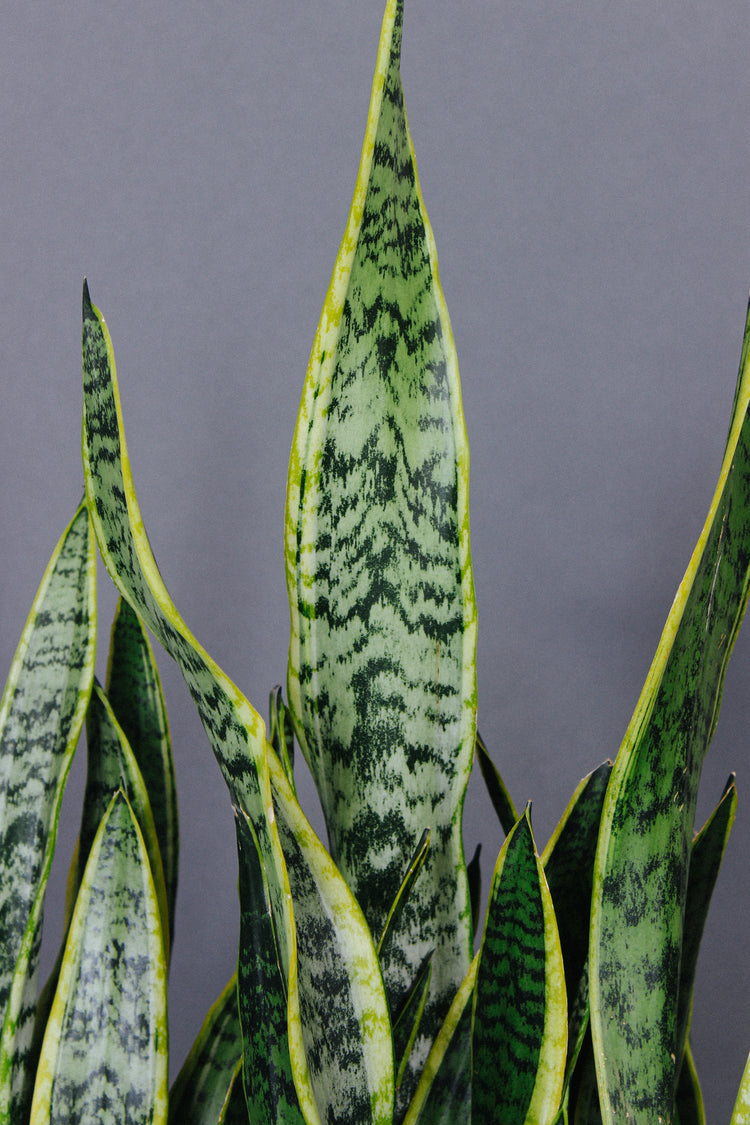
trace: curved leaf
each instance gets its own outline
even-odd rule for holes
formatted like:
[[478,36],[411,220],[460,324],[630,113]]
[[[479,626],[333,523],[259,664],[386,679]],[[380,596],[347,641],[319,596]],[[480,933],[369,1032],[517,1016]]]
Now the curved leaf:
[[698,783],[705,754],[717,719],[725,670],[747,601],[750,574],[750,426],[746,413],[750,396],[750,317],[746,327],[730,430],[718,485],[701,535],[676,596],[645,685],[619,753],[605,801],[595,874],[590,951],[592,1033],[605,1125],[627,1119],[634,1124],[671,1119],[676,1078],[678,993],[687,879]]
[[222,1111],[238,1074],[241,1086],[242,1038],[237,999],[237,976],[234,974],[208,1013],[188,1056],[170,1092],[169,1103],[169,1125],[218,1125]]
[[431,992],[415,1053],[415,1065],[422,1063],[472,958],[471,914],[461,832],[461,812],[473,755],[476,703],[476,617],[468,527],[468,455],[455,350],[447,311],[439,282],[435,246],[420,191],[399,73],[402,0],[387,0],[362,157],[349,218],[313,346],[289,464],[285,554],[291,621],[288,687],[289,704],[304,730],[302,747],[320,794],[333,856],[360,902],[373,933],[381,932],[403,870],[425,826],[432,830],[432,845],[419,880],[405,908],[383,969],[392,1009],[397,1009],[426,955],[434,949]]
[[58,984],[43,1043],[31,1112],[31,1125],[100,1125],[103,1119],[128,1121],[129,1125],[164,1125],[167,1120],[167,1062],[166,967],[159,906],[141,831],[123,792],[114,795],[93,843],[71,924]]
[[503,844],[496,866],[481,949],[475,993],[472,1045],[472,1120],[483,1125],[554,1122],[562,1097],[567,1041],[567,1013],[562,954],[551,896],[535,850],[528,809]]
[[477,730],[475,745],[475,749],[481,773],[486,785],[488,793],[502,828],[506,835],[511,832],[519,817],[511,797],[495,764],[479,732]]
[[120,598],[112,628],[106,686],[106,695],[113,713],[129,744],[144,780],[154,821],[165,882],[169,924],[170,949],[173,941],[174,914],[178,869],[179,835],[176,786],[168,722],[158,669],[145,631],[139,619],[127,601]]
[[84,717],[93,679],[96,634],[94,542],[86,509],[81,505],[57,545],[42,580],[13,661],[0,706],[0,1013],[4,1013],[0,1043],[0,1120],[24,1120],[33,1081],[32,1050],[38,960],[44,893],[53,857],[63,792]]
[[[382,979],[371,936],[352,895],[301,811],[280,761],[267,741],[261,717],[190,633],[167,593],[148,543],[132,481],[122,429],[112,346],[102,317],[92,305],[85,286],[83,336],[84,402],[83,453],[88,502],[100,551],[116,586],[176,661],[192,695],[235,805],[249,816],[262,859],[287,994],[288,1035],[296,1091],[305,1121],[388,1122],[393,1098],[393,1060],[390,1027]],[[325,972],[320,972],[317,943],[322,933],[328,937]],[[346,1027],[347,1037],[328,1033],[329,1024],[338,1025]]]

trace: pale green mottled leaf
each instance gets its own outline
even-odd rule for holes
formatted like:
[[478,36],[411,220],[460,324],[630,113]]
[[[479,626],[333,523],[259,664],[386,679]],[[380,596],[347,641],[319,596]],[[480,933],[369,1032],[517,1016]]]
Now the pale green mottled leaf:
[[702,533],[674,601],[642,693],[616,761],[604,806],[595,875],[590,952],[592,1030],[605,1125],[628,1119],[634,1125],[670,1120],[677,1073],[677,1001],[688,871],[698,784],[703,761],[717,720],[725,670],[745,609],[750,579],[750,423],[746,417],[750,392],[750,318],[746,327],[731,424],[719,481]]
[[127,1121],[129,1125],[164,1125],[167,1120],[167,1062],[166,968],[160,912],[143,837],[123,792],[114,795],[93,843],[71,923],[58,984],[43,1043],[31,1112],[31,1125],[108,1125]]
[[472,958],[471,913],[461,831],[461,812],[473,755],[476,708],[476,611],[469,544],[468,455],[455,348],[438,274],[435,245],[420,191],[399,73],[402,0],[388,0],[362,156],[350,214],[312,350],[289,465],[285,556],[291,615],[288,697],[304,732],[301,745],[320,794],[333,857],[358,898],[373,933],[380,933],[405,867],[425,827],[432,829],[432,844],[421,875],[406,904],[383,964],[391,1009],[397,1009],[426,955],[434,949],[430,996],[403,1090],[406,1097]]
[[44,892],[53,857],[62,796],[91,691],[95,654],[95,546],[85,507],[80,507],[57,545],[41,583],[15,655],[0,706],[0,1013],[4,1013],[0,1043],[0,1120],[22,1120],[27,1113],[33,1075],[32,1042],[36,997],[38,957]]
[[389,1122],[393,1096],[392,1042],[382,978],[371,936],[352,895],[301,811],[280,762],[266,738],[262,718],[189,632],[169,597],[148,544],[132,482],[121,424],[112,346],[102,318],[84,290],[83,358],[84,380],[84,466],[88,501],[101,554],[116,586],[178,664],[194,700],[235,805],[249,816],[261,855],[287,993],[287,1013],[290,1055],[297,1094],[305,1121]]

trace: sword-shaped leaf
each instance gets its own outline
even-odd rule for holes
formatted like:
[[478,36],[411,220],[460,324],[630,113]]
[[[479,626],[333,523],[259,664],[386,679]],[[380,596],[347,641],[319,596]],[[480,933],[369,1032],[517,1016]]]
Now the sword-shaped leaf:
[[694,986],[699,951],[705,923],[726,845],[733,825],[737,806],[737,792],[733,774],[729,779],[721,801],[693,841],[691,855],[685,911],[685,925],[682,950],[677,1025],[678,1030],[676,1055],[679,1065],[683,1057],[691,1020]]
[[169,921],[170,949],[173,941],[174,913],[178,871],[179,834],[176,787],[167,715],[158,671],[151,647],[142,624],[127,601],[120,599],[112,629],[106,687],[106,694],[115,717],[132,750],[146,786],[155,825],[165,882]]
[[742,1077],[736,1101],[734,1107],[730,1125],[750,1125],[750,1056],[749,1054]]
[[42,1047],[31,1112],[30,1125],[99,1125],[103,1120],[126,1121],[131,1125],[167,1125],[167,1065],[166,962],[160,910],[141,831],[124,794],[119,791],[112,799],[93,844],[74,911],[57,988]]
[[[242,1038],[237,999],[237,978],[235,973],[209,1011],[187,1058],[169,1094],[169,1125],[217,1125],[242,1063]],[[239,1072],[240,1087],[243,1078]],[[245,1120],[247,1123],[247,1111],[245,1107]]]
[[567,1009],[562,955],[552,899],[535,849],[528,808],[503,844],[494,873],[476,981],[472,1043],[472,1122],[483,1125],[519,1125],[523,1122],[535,1125],[554,1122],[561,1101],[567,1048]]
[[85,286],[83,334],[84,403],[83,454],[88,502],[101,555],[118,589],[177,662],[190,691],[235,805],[249,816],[262,859],[287,995],[287,1017],[294,1082],[305,1121],[389,1122],[393,1098],[393,1061],[390,1025],[382,978],[370,932],[347,886],[301,811],[280,761],[267,740],[261,717],[190,633],[167,593],[148,543],[132,481],[122,429],[112,346],[102,317],[92,305]]
[[86,710],[93,679],[96,632],[95,605],[95,552],[87,511],[81,505],[57,545],[41,583],[16,651],[0,706],[0,1011],[3,1021],[0,1042],[0,1120],[23,1120],[27,1114],[33,1076],[31,1049],[36,1001],[38,957],[44,893],[53,857],[62,796]]
[[471,1068],[471,1030],[473,1001],[479,958],[478,954],[474,959],[466,976],[455,996],[445,1020],[434,1041],[414,1095],[403,1120],[403,1125],[453,1125],[471,1120],[471,1088],[465,1079]]
[[479,767],[494,808],[504,832],[509,834],[519,818],[511,797],[495,764],[481,736],[477,730],[475,748]]
[[[461,833],[461,812],[473,755],[476,703],[476,619],[468,525],[468,453],[454,343],[438,275],[435,245],[419,187],[399,70],[402,23],[402,0],[387,0],[362,156],[349,218],[314,341],[289,464],[285,556],[291,619],[288,689],[290,706],[304,729],[302,747],[320,794],[332,855],[357,896],[373,933],[380,933],[406,864],[425,827],[432,829],[432,843],[424,869],[402,915],[383,970],[392,1007],[396,1009],[428,952],[434,950],[431,991],[414,1057],[421,1065],[472,958],[471,912]],[[401,1088],[413,1090],[414,1074]]]
[[258,844],[250,820],[240,810],[236,816],[237,845],[239,861],[240,936],[238,968],[239,1013],[243,1044],[244,1085],[248,1111],[253,1125],[274,1125],[278,1122],[299,1125],[304,1123],[295,1090],[286,1029],[286,993]]
[[605,1125],[627,1119],[632,1123],[670,1121],[677,1073],[677,1005],[687,879],[697,791],[702,765],[717,719],[725,670],[747,601],[750,560],[750,423],[746,417],[750,390],[750,319],[747,320],[730,430],[718,485],[700,538],[676,596],[645,685],[616,761],[603,810],[594,885],[590,954],[592,1030]]

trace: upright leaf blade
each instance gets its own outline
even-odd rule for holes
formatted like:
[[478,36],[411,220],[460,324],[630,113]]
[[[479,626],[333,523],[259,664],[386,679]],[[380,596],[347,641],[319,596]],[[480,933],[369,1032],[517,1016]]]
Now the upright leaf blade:
[[171,948],[173,936],[178,867],[179,836],[176,786],[168,722],[158,669],[143,625],[127,601],[120,599],[112,629],[106,687],[106,694],[114,715],[132,750],[145,783],[154,820],[166,889]]
[[[170,1092],[169,1103],[169,1125],[218,1125],[221,1113],[234,1082],[242,1059],[242,1037],[237,998],[237,976],[234,974],[208,1013],[192,1048]],[[238,1079],[242,1084],[241,1072]]]
[[[100,551],[115,584],[177,662],[192,695],[235,805],[249,816],[262,859],[286,989],[290,1055],[300,1108],[306,1122],[374,1122],[385,1125],[391,1118],[393,1095],[393,1059],[389,1020],[383,983],[371,935],[349,890],[302,813],[278,757],[267,742],[261,717],[190,633],[167,593],[145,534],[127,458],[111,342],[102,317],[92,305],[85,288],[83,336],[84,402],[83,454],[88,501]],[[315,955],[322,928],[330,939],[325,951],[325,972]],[[345,1025],[347,1037],[325,1035],[330,1022]]]
[[407,991],[426,955],[434,949],[431,992],[414,1058],[421,1064],[472,959],[471,914],[461,832],[461,811],[473,754],[476,701],[476,621],[468,527],[468,455],[454,343],[438,276],[435,246],[420,191],[399,73],[402,0],[389,0],[384,20],[362,158],[349,218],[314,342],[290,460],[286,520],[286,567],[291,619],[288,689],[290,705],[304,731],[302,747],[320,792],[332,854],[361,903],[372,932],[380,933],[404,868],[426,826],[433,840],[423,871],[401,919],[384,971],[393,1008]]
[[80,506],[58,544],[41,583],[15,655],[0,706],[0,1013],[4,1013],[0,1043],[0,1120],[22,1120],[33,1077],[28,1066],[36,1001],[36,980],[44,893],[53,857],[62,796],[91,691],[95,654],[95,566],[94,543],[85,506]]
[[120,791],[112,799],[93,844],[73,916],[57,989],[44,1038],[31,1112],[31,1125],[100,1125],[103,1119],[126,1121],[131,1125],[167,1125],[167,1057],[166,968],[159,907],[142,836],[126,798]]
[[698,783],[704,757],[717,720],[725,669],[746,607],[750,574],[750,425],[746,414],[750,397],[750,317],[747,322],[729,436],[718,485],[701,535],[675,599],[645,685],[616,762],[604,806],[595,877],[590,951],[592,1033],[605,1125],[628,1118],[632,1123],[672,1120],[676,1076],[678,990],[688,869]]

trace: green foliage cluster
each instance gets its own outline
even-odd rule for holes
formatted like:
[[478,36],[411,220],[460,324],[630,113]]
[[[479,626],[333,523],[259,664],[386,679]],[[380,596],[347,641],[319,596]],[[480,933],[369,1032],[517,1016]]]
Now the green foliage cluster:
[[[355,199],[312,351],[290,459],[284,548],[292,625],[286,700],[272,692],[269,727],[188,630],[166,591],[145,534],[129,470],[110,335],[83,287],[84,497],[53,554],[20,641],[0,707],[0,1122],[68,1122],[440,1125],[500,1123],[701,1122],[705,1118],[688,1036],[699,940],[737,804],[733,777],[708,822],[693,834],[700,769],[715,726],[725,669],[746,604],[750,574],[750,378],[747,329],[720,481],[617,760],[603,763],[579,784],[544,854],[537,853],[528,809],[518,813],[476,728],[476,620],[468,526],[468,457],[455,352],[405,115],[399,71],[402,4],[388,0]],[[174,775],[164,701],[146,627],[179,664],[230,792],[236,823],[241,930],[236,972],[213,1007],[172,1089],[168,1090],[166,992],[177,876],[178,832]],[[84,723],[89,762],[78,846],[69,872],[64,946],[41,993],[37,981],[43,905],[67,774]],[[479,931],[479,862],[465,862],[460,821],[472,762],[477,760],[506,836],[492,876],[487,914]],[[96,546],[120,594],[104,687],[94,678]],[[296,797],[294,745],[301,749],[321,795],[329,848],[314,834]],[[745,1072],[732,1125],[750,1122],[750,1076]]]

